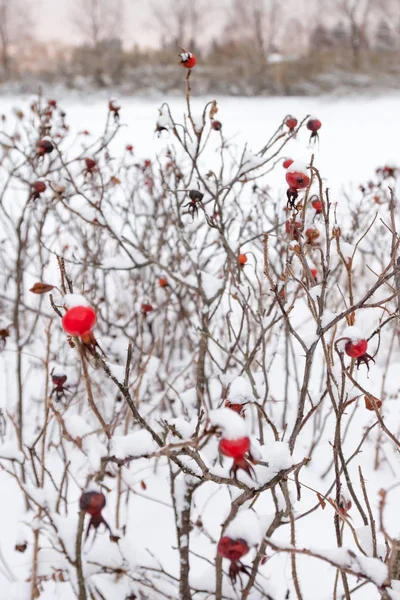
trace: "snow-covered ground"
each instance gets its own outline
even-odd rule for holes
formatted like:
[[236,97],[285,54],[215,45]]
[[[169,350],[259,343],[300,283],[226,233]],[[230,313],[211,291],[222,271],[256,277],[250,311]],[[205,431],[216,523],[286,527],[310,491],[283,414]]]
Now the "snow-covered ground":
[[[258,151],[287,114],[294,115],[300,120],[310,113],[322,121],[319,146],[312,150],[308,144],[308,133],[305,129],[285,148],[283,156],[309,161],[311,153],[315,153],[315,162],[332,194],[332,202],[343,201],[342,191],[359,196],[358,186],[373,177],[377,166],[399,163],[400,95],[384,98],[237,98],[227,97],[217,98],[219,110],[217,117],[223,124],[224,136],[240,147],[246,142],[250,151]],[[132,475],[127,469],[124,482],[135,490],[125,536],[118,550],[99,536],[90,550],[90,561],[120,566],[121,556],[133,571],[136,564],[158,569],[160,560],[165,571],[178,575],[176,553],[170,551],[176,543],[169,491],[167,462],[161,461],[155,472],[144,457],[135,462]],[[210,536],[202,535],[200,528],[193,533],[196,556],[192,557],[192,583],[200,589],[211,591],[198,597],[212,599],[211,566],[198,556],[211,556],[221,523],[226,517],[232,500],[226,488],[207,482],[197,494],[193,520],[199,517]],[[121,131],[112,144],[114,154],[122,154],[127,144],[134,145],[135,157],[154,159],[171,140],[169,134],[155,135],[155,125],[161,101],[124,98],[121,102]],[[17,579],[24,579],[29,574],[31,553],[17,555],[13,547],[27,535],[16,531],[16,522],[23,531],[24,516],[22,499],[10,477],[2,473],[0,477],[0,532],[0,548]],[[310,548],[341,564],[346,561],[335,549],[333,513],[329,504],[324,511],[320,508],[296,522],[297,548]],[[357,480],[357,465],[362,465],[376,521],[380,498],[378,493],[381,488],[388,489],[399,477],[398,455],[392,450],[381,460],[382,466],[378,471],[373,469],[377,436],[364,445],[360,459],[351,464],[351,475]],[[331,600],[335,572],[331,566],[317,559],[300,556],[296,562],[304,600]],[[102,133],[108,105],[91,98],[79,101],[74,98],[58,99],[66,111],[72,134],[88,130],[93,139]],[[399,410],[396,403],[399,387],[395,363],[389,368],[387,380],[383,382],[385,368],[382,352],[368,379],[362,366],[358,379],[377,397],[383,388],[387,396],[392,395],[384,408],[387,421],[396,434],[398,426]],[[290,554],[276,553],[267,547],[268,562],[262,568],[262,585],[273,600],[285,600],[286,589],[291,589],[290,600],[296,598],[293,588]],[[333,433],[327,426],[310,466],[301,471],[301,482],[324,494],[334,479],[333,468],[322,477],[330,462]],[[260,542],[257,536],[268,527],[270,506],[264,509],[262,495],[255,505],[260,523],[254,527],[253,514],[243,513],[242,529],[233,523],[226,532],[232,536],[243,537],[243,527],[255,545]],[[291,466],[286,444],[272,443],[262,460],[271,462],[268,472],[257,466],[257,476],[273,477],[274,471]],[[373,422],[374,413],[355,412],[354,439],[348,436],[344,445],[347,457],[353,453],[365,428]],[[46,582],[41,599],[69,600],[73,597],[69,583]],[[9,583],[6,576],[0,584],[9,600],[29,600],[31,592],[26,582]],[[94,578],[106,599],[127,598],[128,588],[123,583],[118,593],[113,580],[96,574]],[[115,439],[113,451],[117,459],[133,454],[132,448],[137,444],[149,453],[148,439]],[[14,403],[8,398],[6,389],[14,390],[13,375],[0,354],[0,376],[3,382],[1,406],[7,408]],[[392,536],[398,535],[397,505],[393,495],[387,503],[385,522]],[[67,543],[74,544],[76,521],[58,515],[57,525]],[[284,195],[286,188],[283,170],[280,164],[263,181]],[[305,513],[318,502],[314,491],[304,488],[301,502],[295,509],[295,515]],[[380,594],[369,584],[350,595],[357,600],[379,600]],[[26,111],[26,98],[6,98],[2,102],[1,112],[9,115],[16,106]],[[64,418],[73,436],[86,436],[85,423],[70,415],[71,420]],[[0,458],[17,455],[17,444],[9,440],[0,447]],[[303,458],[312,441],[304,435],[296,448],[296,460]],[[185,111],[185,101],[174,98],[169,101],[172,113],[180,115]],[[380,580],[380,565],[372,564],[364,567],[371,579]],[[281,401],[281,376],[271,380],[271,392]],[[324,385],[318,375],[309,394],[317,397]],[[287,531],[278,531],[274,539],[276,544],[288,545]],[[193,99],[193,113],[200,113],[207,99]],[[358,513],[352,510],[352,524],[357,530],[363,526]],[[207,154],[207,164],[211,170],[216,152],[214,147]],[[369,317],[360,316],[360,321],[369,334]],[[346,530],[345,541],[352,548],[353,541],[350,531]],[[112,524],[115,514],[107,507],[106,519]],[[256,600],[265,596],[255,590],[249,598]],[[255,415],[249,411],[247,418],[254,427]],[[31,392],[39,401],[43,388]],[[42,564],[46,563],[46,550],[44,541]],[[86,473],[85,459],[81,458],[82,473]],[[54,559],[54,553],[48,551],[49,565]],[[364,530],[365,550],[370,543]],[[73,503],[69,512],[77,517]],[[99,375],[94,371],[93,378],[99,382]],[[83,476],[78,475],[79,484],[83,485]],[[147,486],[140,488],[141,482],[148,480]],[[37,417],[40,411],[36,406],[33,412]],[[55,265],[48,272],[58,273]],[[277,355],[281,356],[283,348],[277,348]],[[351,588],[358,583],[352,578]],[[234,498],[238,490],[230,490]],[[126,516],[122,507],[122,523]],[[344,598],[339,592],[336,600]],[[184,437],[192,435],[185,431]]]

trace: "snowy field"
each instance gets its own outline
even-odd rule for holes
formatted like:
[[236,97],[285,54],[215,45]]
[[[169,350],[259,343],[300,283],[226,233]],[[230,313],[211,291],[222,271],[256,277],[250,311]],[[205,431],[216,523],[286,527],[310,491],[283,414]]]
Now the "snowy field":
[[[64,557],[59,538],[74,556],[80,490],[98,466],[99,457],[114,454],[122,460],[136,452],[136,457],[156,451],[156,446],[144,436],[128,440],[126,434],[142,428],[129,424],[128,417],[116,427],[114,439],[109,443],[97,432],[96,443],[83,445],[83,453],[67,441],[62,451],[71,452],[72,465],[68,491],[69,511],[52,512],[59,499],[47,477],[43,487],[36,483],[30,465],[25,487],[37,502],[27,513],[20,487],[11,473],[0,472],[0,597],[8,600],[42,600],[189,599],[179,590],[179,560],[167,461],[139,458],[123,469],[122,483],[117,485],[130,487],[132,492],[120,507],[119,544],[108,541],[107,534],[101,529],[95,541],[86,543],[83,551],[84,572],[93,596],[79,597],[75,569]],[[260,567],[257,583],[248,596],[243,596],[239,586],[232,587],[225,578],[223,599],[341,600],[346,598],[340,577],[334,594],[336,569],[329,562],[347,567],[360,574],[360,580],[349,572],[350,597],[352,600],[400,600],[400,582],[397,594],[391,590],[383,597],[378,589],[388,577],[380,558],[386,554],[382,533],[379,533],[379,491],[397,483],[400,475],[399,448],[386,437],[379,425],[373,428],[348,470],[362,503],[358,468],[361,465],[378,533],[378,547],[373,558],[370,528],[365,525],[354,503],[344,526],[343,545],[358,554],[351,565],[338,549],[334,519],[335,511],[328,502],[324,509],[318,507],[317,491],[324,496],[335,481],[332,446],[334,442],[335,418],[328,401],[322,403],[299,437],[292,458],[285,443],[273,441],[270,430],[266,435],[270,445],[253,443],[268,467],[256,465],[258,482],[267,483],[279,471],[305,459],[314,443],[311,462],[300,473],[302,499],[297,503],[293,472],[289,474],[290,495],[296,519],[296,547],[324,555],[324,560],[299,555],[295,562],[302,596],[294,589],[289,524],[279,527],[272,537],[275,545],[287,548],[279,553],[276,548],[266,547],[267,561]],[[322,121],[319,146],[313,150],[308,145],[309,132],[302,129],[279,155],[309,162],[312,152],[316,155],[314,162],[322,176],[324,185],[330,188],[332,202],[345,205],[344,192],[360,204],[359,187],[375,177],[375,168],[399,164],[400,96],[343,99],[343,98],[216,98],[224,135],[234,149],[247,143],[249,150],[258,153],[286,115],[295,115],[300,120],[312,114]],[[41,427],[45,392],[43,365],[46,363],[46,326],[49,315],[55,317],[46,296],[40,302],[27,291],[35,281],[41,280],[61,285],[54,255],[35,264],[35,256],[27,269],[22,295],[25,308],[43,311],[37,324],[28,310],[27,324],[38,332],[26,348],[26,361],[22,369],[27,429],[23,452],[29,457],[29,449]],[[215,598],[214,559],[221,526],[228,515],[232,501],[239,496],[240,489],[208,481],[196,492],[191,519],[200,522],[191,532],[191,582],[194,600]],[[135,397],[142,412],[158,431],[164,419],[174,419],[185,440],[194,435],[193,416],[172,409],[159,412],[155,396],[165,399],[157,387],[159,372],[168,371],[163,362],[170,355],[152,356],[150,334],[143,334],[143,326],[127,320],[113,337],[112,327],[99,336],[106,354],[119,355],[123,366],[128,337],[144,336],[140,353],[134,354],[134,360],[149,356],[149,371],[142,386],[151,394],[148,401]],[[110,146],[114,156],[122,156],[130,143],[134,148],[135,161],[163,156],[173,134],[164,133],[158,138],[154,131],[161,100],[121,99],[121,129]],[[353,373],[363,388],[377,397],[386,397],[382,408],[385,422],[395,437],[399,431],[399,335],[385,329],[369,377],[364,364]],[[302,348],[294,342],[289,379],[284,392],[284,340],[268,341],[268,365],[275,361],[269,374],[268,416],[274,421],[282,439],[284,418],[280,411],[285,395],[295,399],[287,407],[287,423],[294,423],[294,407],[304,366]],[[78,358],[67,345],[56,318],[52,326],[58,336],[47,357],[52,365],[67,365],[70,380],[77,383],[81,377],[80,391],[61,409],[71,437],[89,439],[97,424],[82,406],[87,402]],[[20,475],[18,461],[23,462],[11,420],[16,419],[15,341],[12,330],[4,352],[0,355],[0,405],[9,422],[0,446],[0,463]],[[231,526],[231,537],[247,538],[249,545],[257,546],[272,520],[274,505],[282,508],[285,501],[282,494],[273,500],[258,496],[243,505],[242,521]],[[86,144],[103,134],[108,102],[72,98],[59,99],[70,123],[70,137],[88,129]],[[347,461],[355,452],[367,428],[376,421],[374,412],[363,409],[363,397],[344,411],[341,436]],[[365,265],[377,270],[384,254],[377,229],[371,232],[372,241],[361,244],[361,258],[355,257],[355,302],[374,281]],[[142,298],[129,296],[139,286],[150,301],[163,305],[163,289],[154,292],[139,279],[129,283],[115,276],[115,288],[108,292],[118,310],[129,314],[130,306],[140,305]],[[99,405],[111,423],[117,413],[116,391],[104,373],[91,367],[89,372],[99,398]],[[262,245],[249,242],[244,248],[252,255],[246,268],[249,274],[249,302],[256,313],[258,278],[262,279]],[[183,366],[187,355],[196,354],[199,341],[193,336],[193,347],[183,345],[185,357],[175,356],[176,380],[168,379],[175,393],[191,406],[191,392],[186,373],[179,384],[178,373],[193,367]],[[385,503],[384,519],[388,534],[394,539],[400,536],[400,522],[398,517],[400,490],[394,490]],[[101,285],[89,266],[81,277],[77,263],[71,269],[78,282],[76,292],[83,293],[92,302]],[[70,243],[68,228],[74,226],[76,215],[72,215],[70,224],[64,214],[56,216],[58,240],[49,231],[46,239],[52,252]],[[317,401],[326,389],[322,349],[316,356],[308,395]],[[13,264],[3,257],[0,275],[4,283],[3,326],[13,318],[9,301],[16,293],[6,276]],[[281,164],[261,179],[286,204],[285,172]],[[369,337],[383,316],[376,306],[358,313],[357,326]],[[116,476],[104,479],[104,486],[109,492],[104,517],[115,531]],[[214,439],[201,452],[204,460],[220,476],[229,477],[229,458],[222,468],[216,460],[217,447]],[[191,232],[203,245],[213,276],[223,271],[218,248],[215,252],[201,232]],[[304,340],[312,342],[306,308],[294,309],[293,321]],[[210,381],[207,394],[215,395],[212,409],[221,406],[221,384],[212,362],[208,363]],[[172,298],[158,322],[155,316],[151,335],[160,340],[164,321],[172,318],[178,300]],[[37,595],[32,590],[36,523],[41,523]],[[15,106],[28,113],[26,98],[3,98],[0,113],[10,114]],[[58,482],[61,475],[60,449],[49,451],[48,468]],[[257,411],[246,409],[246,423],[251,435],[258,438]],[[218,147],[213,141],[205,154],[204,164],[211,170],[218,158]],[[187,482],[180,480],[175,491],[176,507],[182,511]],[[230,390],[253,398],[251,385],[238,379]],[[178,120],[186,109],[183,98],[167,100]],[[223,339],[223,320],[230,309],[226,296],[220,306],[221,330],[213,338]],[[253,373],[261,396],[266,389],[259,362]],[[48,516],[39,506],[49,505],[59,532],[58,542],[54,526],[45,521]],[[49,439],[57,440],[59,421],[54,417],[47,432]],[[223,375],[229,383],[241,374],[234,364]],[[197,285],[195,276],[176,270],[189,287]],[[200,114],[207,99],[193,99],[192,111]],[[341,311],[339,297],[324,318],[332,318]],[[115,216],[109,217],[121,236],[127,232]],[[346,291],[346,276],[328,285],[329,293],[340,283]],[[147,592],[140,582],[147,581],[146,568],[154,574]],[[388,208],[377,205],[381,216],[389,224]],[[249,566],[256,553],[255,547],[242,560]],[[23,554],[15,551],[15,545],[27,542],[28,548]],[[228,241],[238,248],[237,231],[234,229]],[[259,283],[265,297],[271,292],[268,283]],[[347,324],[341,322],[335,332],[337,340]],[[368,301],[379,300],[389,293],[380,291]],[[3,214],[10,212],[13,218],[10,194]],[[344,230],[351,230],[352,222],[338,222]],[[360,396],[359,390],[348,388],[349,397]],[[251,487],[252,483],[247,474],[238,477]],[[41,356],[40,368],[28,355]],[[116,376],[123,377],[123,369],[115,363]],[[349,207],[338,210],[346,221]],[[0,236],[1,240],[9,236],[8,224]],[[232,289],[242,289],[245,283],[232,283]],[[213,355],[222,361],[216,342]],[[115,213],[122,199],[116,193]],[[334,367],[336,376],[341,371],[337,360]],[[253,201],[246,195],[242,208]],[[193,317],[193,328],[203,313]],[[183,438],[168,437],[169,442],[177,442]],[[127,266],[123,259],[114,265]],[[168,242],[160,237],[159,247]],[[69,207],[81,211],[72,201]]]

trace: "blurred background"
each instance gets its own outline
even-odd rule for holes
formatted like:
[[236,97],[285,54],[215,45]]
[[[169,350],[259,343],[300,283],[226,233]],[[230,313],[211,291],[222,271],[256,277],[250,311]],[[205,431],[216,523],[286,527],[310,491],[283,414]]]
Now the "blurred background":
[[312,95],[329,92],[344,93],[354,90],[398,89],[400,85],[400,0],[56,0],[0,0],[0,91],[27,92],[36,91],[40,82],[88,92],[110,87],[121,93],[142,95],[174,92],[181,88],[182,74],[177,66],[179,46],[195,52],[198,59],[195,82],[196,93],[216,92],[234,95]]

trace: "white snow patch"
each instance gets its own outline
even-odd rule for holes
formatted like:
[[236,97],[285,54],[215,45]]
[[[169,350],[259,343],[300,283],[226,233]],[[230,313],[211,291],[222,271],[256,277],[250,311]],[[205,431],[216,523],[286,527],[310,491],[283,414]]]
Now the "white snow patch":
[[234,440],[248,435],[248,427],[246,423],[237,413],[230,409],[226,408],[221,408],[209,412],[209,420],[211,424],[222,429],[223,434],[225,438]]

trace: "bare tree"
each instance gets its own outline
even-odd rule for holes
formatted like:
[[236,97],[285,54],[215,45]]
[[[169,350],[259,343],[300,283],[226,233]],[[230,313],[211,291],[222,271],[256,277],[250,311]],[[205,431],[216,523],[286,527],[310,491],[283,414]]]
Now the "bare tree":
[[103,72],[109,73],[113,79],[119,79],[122,71],[122,43],[124,7],[124,0],[76,0],[73,6],[71,15],[76,28],[80,33],[87,49],[85,53],[79,52],[76,62],[81,65],[84,73],[90,73],[94,75],[97,84],[103,85]]
[[84,42],[93,48],[97,48],[101,42],[121,37],[123,28],[124,0],[76,0],[72,7],[72,19]]
[[200,40],[199,35],[204,30],[205,26],[213,13],[213,6],[209,0],[200,0],[197,2],[190,2],[187,0],[153,0],[151,5],[152,23],[159,33],[163,47],[170,46],[179,46],[183,47],[190,46],[193,48],[198,47]]
[[0,0],[0,60],[3,73],[6,78],[10,75],[12,68],[11,53],[12,47],[18,45],[20,39],[28,36],[32,29],[32,21],[26,3],[21,0]]
[[335,3],[327,2],[326,7],[330,7],[336,15],[339,13],[348,29],[350,33],[349,39],[353,57],[353,65],[356,67],[360,66],[361,54],[363,50],[369,48],[369,30],[372,18],[380,13],[382,9],[381,3],[370,0],[335,0]]

